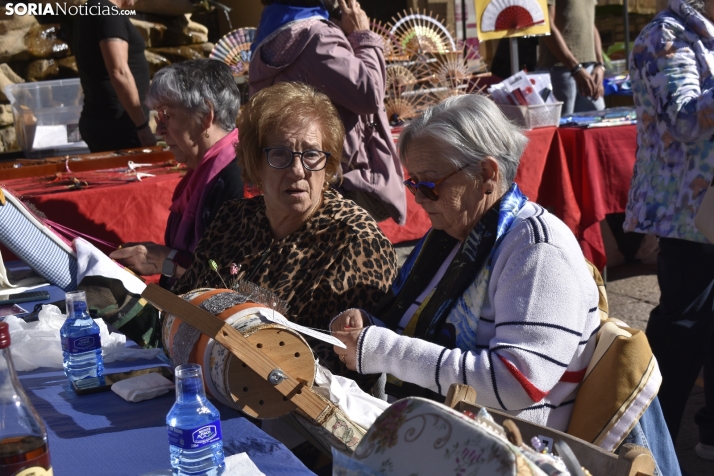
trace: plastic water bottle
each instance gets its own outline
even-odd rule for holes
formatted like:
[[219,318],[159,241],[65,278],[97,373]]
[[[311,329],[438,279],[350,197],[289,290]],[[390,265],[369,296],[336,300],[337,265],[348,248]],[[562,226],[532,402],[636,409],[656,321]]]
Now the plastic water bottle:
[[60,330],[63,354],[63,366],[65,375],[79,387],[104,385],[104,370],[99,327],[90,316],[87,307],[85,291],[66,292],[67,319]]
[[176,401],[166,418],[170,448],[170,459],[174,476],[197,475],[217,476],[223,474],[225,466],[219,411],[206,399],[201,368],[198,364],[187,364],[176,367],[175,373]]

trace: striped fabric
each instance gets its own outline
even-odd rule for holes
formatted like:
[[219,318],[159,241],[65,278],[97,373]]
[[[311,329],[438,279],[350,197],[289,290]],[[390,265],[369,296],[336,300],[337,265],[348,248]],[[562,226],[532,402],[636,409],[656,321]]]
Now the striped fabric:
[[471,303],[477,302],[479,279],[461,296],[449,315],[446,325],[460,326],[460,335],[469,336],[463,329],[464,323],[471,323],[473,339],[460,340],[453,346],[443,346],[399,335],[387,329],[374,326],[365,329],[360,337],[358,358],[359,368],[364,373],[386,372],[401,380],[419,385],[444,395],[452,383],[469,384],[477,390],[479,404],[498,409],[533,422],[564,431],[568,425],[578,387],[584,376],[593,353],[600,321],[598,290],[573,234],[562,222],[538,205],[529,202],[522,209],[507,235],[494,252],[491,277],[481,309],[475,309]]
[[4,204],[0,205],[0,241],[17,256],[40,275],[50,282],[66,291],[71,291],[77,287],[77,261],[72,248],[51,230],[44,225],[16,198],[6,190],[0,188],[0,192],[4,197]]

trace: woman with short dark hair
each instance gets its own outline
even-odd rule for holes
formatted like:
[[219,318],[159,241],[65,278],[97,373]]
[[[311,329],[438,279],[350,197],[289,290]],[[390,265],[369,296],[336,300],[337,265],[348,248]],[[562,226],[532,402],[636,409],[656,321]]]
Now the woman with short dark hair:
[[177,161],[186,165],[188,170],[174,192],[163,245],[149,242],[125,244],[109,256],[141,275],[162,274],[161,285],[169,289],[193,262],[193,253],[206,228],[210,225],[224,202],[243,197],[243,185],[240,168],[235,159],[235,144],[239,139],[235,123],[240,103],[240,94],[229,67],[220,61],[203,59],[182,62],[164,68],[155,75],[145,101],[150,108],[156,110],[157,133],[163,137]]

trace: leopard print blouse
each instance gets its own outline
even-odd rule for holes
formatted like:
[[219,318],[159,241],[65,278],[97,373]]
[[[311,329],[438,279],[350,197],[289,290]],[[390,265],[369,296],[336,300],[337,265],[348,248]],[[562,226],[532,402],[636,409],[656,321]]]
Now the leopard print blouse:
[[[228,283],[231,278],[230,269],[232,262],[241,266],[239,276],[272,291],[290,304],[287,317],[298,324],[328,331],[330,320],[345,309],[360,308],[370,312],[385,294],[396,275],[397,267],[396,255],[391,244],[365,210],[330,189],[324,192],[323,203],[310,220],[297,231],[280,240],[273,239],[262,196],[226,202],[197,246],[193,263],[172,290],[180,294],[202,287],[224,287],[221,277]],[[361,380],[356,373],[349,372],[337,358],[331,345],[307,338],[308,342],[318,356],[336,373]],[[209,259],[218,264],[218,273],[210,269]]]

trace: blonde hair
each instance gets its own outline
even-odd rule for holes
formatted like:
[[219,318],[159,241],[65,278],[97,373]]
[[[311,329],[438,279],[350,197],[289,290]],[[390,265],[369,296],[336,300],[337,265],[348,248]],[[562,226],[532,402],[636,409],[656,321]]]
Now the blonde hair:
[[276,130],[287,123],[307,128],[308,124],[317,123],[321,126],[323,152],[330,153],[325,169],[326,183],[335,184],[341,179],[341,161],[345,137],[344,125],[336,109],[327,96],[311,86],[296,82],[281,82],[262,90],[250,98],[238,116],[239,143],[235,146],[238,162],[242,169],[242,180],[256,185],[260,184],[259,173],[261,163],[266,160],[263,148],[267,147],[265,139],[269,132]]

